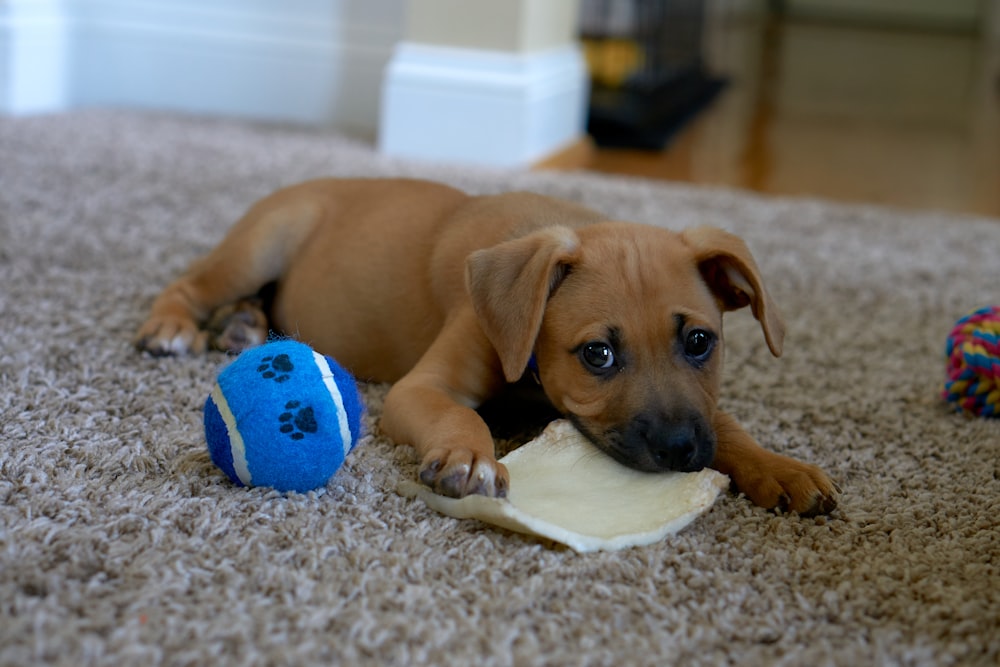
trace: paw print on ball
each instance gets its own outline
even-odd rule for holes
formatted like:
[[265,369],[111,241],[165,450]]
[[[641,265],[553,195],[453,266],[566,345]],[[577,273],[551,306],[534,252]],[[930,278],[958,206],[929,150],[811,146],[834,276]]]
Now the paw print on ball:
[[278,416],[281,423],[280,432],[287,434],[294,440],[302,440],[308,432],[310,434],[318,432],[318,426],[312,406],[302,407],[299,401],[291,400],[285,406],[287,411]]
[[287,354],[281,354],[274,356],[270,356],[262,358],[261,363],[257,370],[264,379],[272,379],[276,382],[281,383],[290,379],[290,374],[294,369],[294,365]]

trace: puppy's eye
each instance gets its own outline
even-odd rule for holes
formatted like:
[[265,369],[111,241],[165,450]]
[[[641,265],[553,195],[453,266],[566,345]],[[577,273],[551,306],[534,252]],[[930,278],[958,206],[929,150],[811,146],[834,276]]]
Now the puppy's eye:
[[686,356],[698,361],[704,361],[710,354],[714,348],[715,340],[714,335],[707,331],[700,329],[694,329],[686,335],[684,343],[684,352]]
[[590,369],[594,371],[602,371],[610,369],[614,366],[615,362],[614,350],[607,343],[595,341],[585,344],[580,351],[580,356],[584,364]]

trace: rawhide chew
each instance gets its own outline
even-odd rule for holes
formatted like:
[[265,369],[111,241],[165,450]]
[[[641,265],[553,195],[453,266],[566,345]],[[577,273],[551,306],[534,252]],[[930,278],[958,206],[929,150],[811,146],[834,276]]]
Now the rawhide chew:
[[517,532],[531,534],[562,543],[579,552],[620,549],[654,543],[681,530],[712,505],[721,489],[728,487],[728,477],[708,468],[694,473],[645,473],[626,467],[595,448],[569,421],[560,420],[553,423],[537,438],[515,450],[502,459],[510,474],[510,488],[506,500],[475,495],[459,499],[437,495],[425,486],[413,481],[404,481],[398,485],[398,492],[407,497],[418,497],[436,511],[459,519],[476,519]]

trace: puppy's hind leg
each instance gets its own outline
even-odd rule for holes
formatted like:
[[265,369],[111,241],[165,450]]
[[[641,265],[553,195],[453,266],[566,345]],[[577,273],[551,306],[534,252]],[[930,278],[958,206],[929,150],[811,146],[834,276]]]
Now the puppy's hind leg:
[[239,220],[215,249],[192,265],[185,274],[168,286],[155,300],[148,318],[135,335],[134,342],[137,348],[158,356],[203,352],[208,344],[208,336],[201,330],[219,308],[258,293],[262,287],[279,279],[293,256],[322,218],[322,205],[306,193],[291,188],[276,193],[257,203]]

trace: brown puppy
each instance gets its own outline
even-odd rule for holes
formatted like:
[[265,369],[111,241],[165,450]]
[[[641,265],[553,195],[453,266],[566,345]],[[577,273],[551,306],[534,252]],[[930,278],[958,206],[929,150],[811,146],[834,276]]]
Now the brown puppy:
[[723,357],[722,312],[750,306],[774,355],[781,354],[784,326],[745,243],[727,232],[706,227],[677,233],[650,226],[604,220],[600,214],[563,201],[527,193],[472,197],[443,185],[415,180],[329,180],[307,182],[280,191],[255,204],[219,245],[156,298],[150,317],[137,334],[137,346],[154,354],[186,353],[199,347],[200,330],[215,311],[276,282],[271,318],[274,327],[337,359],[361,379],[395,382],[385,401],[381,427],[395,442],[413,445],[422,459],[420,478],[444,495],[505,495],[509,483],[507,471],[496,460],[491,432],[474,409],[531,369],[552,405],[573,420],[595,445],[626,465],[646,471],[716,469],[729,475],[737,487],[759,505],[808,513],[830,512],[835,506],[835,486],[820,469],[762,449],[730,416],[716,409]]

